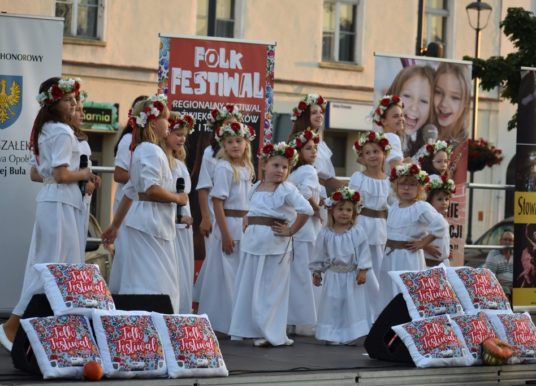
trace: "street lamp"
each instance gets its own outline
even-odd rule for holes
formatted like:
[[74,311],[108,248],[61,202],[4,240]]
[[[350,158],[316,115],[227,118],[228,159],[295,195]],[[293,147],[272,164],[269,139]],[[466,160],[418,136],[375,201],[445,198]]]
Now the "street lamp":
[[[480,43],[481,31],[487,27],[492,10],[492,7],[488,4],[479,0],[472,2],[466,6],[466,11],[469,21],[470,26],[476,31],[475,42],[475,59],[479,59],[480,49]],[[476,76],[474,79],[473,98],[472,131],[472,139],[476,139],[478,132],[477,126],[479,90],[479,80]],[[472,244],[472,223],[473,201],[473,190],[469,188],[468,228],[466,242],[468,244]],[[474,172],[470,171],[470,183],[474,183]]]

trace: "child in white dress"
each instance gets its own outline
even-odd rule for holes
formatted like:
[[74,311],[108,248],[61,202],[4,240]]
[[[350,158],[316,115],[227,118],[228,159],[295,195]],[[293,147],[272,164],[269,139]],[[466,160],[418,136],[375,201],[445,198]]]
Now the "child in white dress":
[[441,177],[437,175],[431,175],[430,180],[427,186],[427,200],[442,217],[443,227],[441,237],[437,238],[424,248],[424,252],[426,264],[429,267],[435,266],[441,263],[449,267],[450,249],[450,245],[449,224],[446,218],[447,216],[450,203],[451,195],[455,193],[455,183],[445,175]]
[[396,165],[402,163],[403,159],[402,143],[400,138],[404,135],[404,126],[405,120],[403,110],[403,103],[398,95],[384,95],[380,100],[373,112],[373,120],[374,124],[382,128],[383,133],[385,137],[389,142],[391,149],[384,162],[384,170],[386,174],[389,174],[392,168]]
[[214,184],[214,171],[217,161],[216,155],[221,147],[215,137],[215,132],[224,124],[241,121],[242,115],[238,108],[231,104],[227,104],[220,109],[213,109],[209,116],[209,125],[212,131],[211,135],[210,144],[204,150],[201,162],[196,189],[198,196],[198,200],[201,217],[199,228],[200,235],[204,236],[205,258],[194,286],[193,293],[193,301],[198,302],[205,272],[205,265],[206,259],[213,255],[210,251],[211,247],[209,242],[214,239],[208,238],[213,229],[214,217],[212,202],[209,198],[210,192]]
[[169,130],[167,99],[164,95],[156,95],[137,103],[132,111],[131,122],[134,128],[133,134],[135,147],[129,172],[130,178],[124,189],[124,194],[109,228],[104,231],[102,237],[105,244],[111,244],[115,239],[124,219],[125,225],[121,230],[126,238],[125,248],[119,250],[115,257],[111,275],[118,278],[116,292],[122,294],[164,294],[169,296],[174,312],[178,312],[180,299],[179,272],[175,249],[175,221],[176,205],[186,205],[189,197],[184,193],[177,193],[168,160],[163,150],[157,143],[164,140]]
[[323,291],[318,314],[315,337],[320,340],[324,340],[331,344],[340,344],[349,343],[362,336],[367,335],[373,322],[369,309],[366,304],[375,300],[368,298],[364,283],[372,281],[377,290],[378,284],[371,266],[370,251],[367,240],[367,234],[361,226],[355,223],[361,204],[360,193],[345,187],[337,190],[327,199],[325,204],[328,208],[328,226],[321,230],[316,242],[313,260],[309,266],[313,274],[313,285],[318,286],[322,285]]
[[211,255],[206,258],[202,285],[199,295],[199,307],[198,312],[207,314],[214,330],[224,333],[228,333],[235,291],[235,276],[238,268],[240,243],[243,232],[243,219],[249,208],[249,194],[254,176],[254,169],[251,158],[251,147],[250,142],[255,138],[255,133],[251,127],[237,122],[231,122],[222,126],[215,131],[215,136],[221,147],[217,155],[218,161],[214,171],[214,183],[209,196],[212,201],[215,219],[214,228],[210,236]]
[[33,267],[36,263],[83,263],[86,237],[83,233],[86,221],[82,196],[78,182],[96,179],[89,169],[79,169],[80,157],[79,143],[70,126],[75,112],[80,86],[78,79],[62,79],[54,77],[47,80],[40,85],[37,99],[41,107],[34,122],[30,140],[35,162],[34,173],[43,184],[36,198],[37,205],[31,243],[28,255],[21,295],[8,320],[0,326],[0,344],[10,351],[22,316],[32,296],[42,290],[41,280],[37,271]]
[[387,241],[379,279],[382,297],[380,302],[382,306],[386,306],[399,291],[387,272],[403,270],[418,271],[426,268],[423,252],[423,248],[435,239],[442,236],[443,226],[443,218],[430,204],[425,201],[425,186],[429,180],[428,175],[415,164],[408,164],[404,163],[393,168],[390,177],[393,189],[399,202],[393,203],[388,209],[387,228]]
[[290,167],[297,160],[297,151],[283,142],[275,145],[269,143],[262,148],[259,156],[263,166],[263,179],[254,185],[247,220],[248,225],[241,243],[240,261],[236,282],[236,298],[233,309],[230,331],[230,336],[246,338],[257,338],[254,342],[254,346],[269,346],[292,345],[294,341],[287,337],[286,331],[289,295],[290,263],[292,256],[292,247],[291,238],[307,221],[308,216],[313,215],[313,209],[293,184],[285,181]]
[[[176,237],[175,241],[176,255],[178,260],[180,284],[180,302],[179,313],[184,314],[188,314],[192,312],[192,296],[194,272],[194,256],[193,233],[192,229],[193,219],[191,213],[189,201],[185,206],[177,206],[177,213],[175,221],[176,225]],[[185,161],[186,157],[185,144],[188,135],[194,130],[195,120],[191,115],[187,114],[181,115],[172,111],[170,118],[170,132],[165,141],[167,154],[170,162],[173,179],[179,186],[178,179],[182,177],[182,191],[188,195],[191,191],[191,179]]]
[[[301,132],[288,144],[298,152],[298,163],[287,180],[294,184],[303,196],[311,205],[315,213],[293,237],[293,258],[291,262],[290,287],[290,292],[288,316],[288,325],[292,327],[303,325],[311,329],[316,322],[316,308],[312,284],[310,278],[310,273],[308,268],[312,255],[316,238],[321,226],[319,210],[320,184],[317,172],[313,166],[317,155],[317,146],[320,140],[319,134],[311,130]],[[303,329],[297,329],[302,333]]]

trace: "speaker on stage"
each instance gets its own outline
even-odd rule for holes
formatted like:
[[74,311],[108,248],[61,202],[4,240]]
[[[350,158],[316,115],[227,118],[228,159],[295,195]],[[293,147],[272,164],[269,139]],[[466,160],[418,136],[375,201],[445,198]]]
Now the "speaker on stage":
[[373,325],[364,343],[364,346],[370,358],[394,362],[414,363],[406,347],[400,338],[394,332],[390,327],[412,321],[402,294],[398,294],[392,300],[383,310]]
[[[114,301],[117,310],[124,310],[129,311],[138,310],[168,314],[172,314],[173,310],[169,296],[161,294],[134,294],[130,295],[118,294],[112,294]],[[14,367],[20,370],[39,375],[42,375],[26,334],[23,328],[19,327],[14,340],[11,355]],[[47,299],[45,294],[37,294],[32,297],[22,317],[23,319],[37,317],[43,317],[52,316],[53,312]]]

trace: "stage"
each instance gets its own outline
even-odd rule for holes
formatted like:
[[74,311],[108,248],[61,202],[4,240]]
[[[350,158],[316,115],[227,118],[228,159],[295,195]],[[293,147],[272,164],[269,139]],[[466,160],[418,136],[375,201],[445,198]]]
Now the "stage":
[[[128,380],[129,385],[146,385],[150,386],[179,385],[201,386],[206,385],[353,385],[448,385],[456,384],[485,385],[517,385],[536,384],[536,364],[497,366],[483,366],[419,369],[402,364],[392,363],[370,359],[360,343],[355,346],[328,346],[310,337],[296,337],[294,346],[278,348],[255,348],[250,341],[239,341],[221,340],[220,342],[225,361],[230,373],[230,377],[220,378],[145,379]],[[14,368],[9,354],[0,348],[0,385],[40,385],[44,384],[79,385],[81,381],[71,380],[54,380],[46,381],[36,376],[24,373]],[[101,385],[123,385],[125,380],[112,380],[106,379],[100,382]]]

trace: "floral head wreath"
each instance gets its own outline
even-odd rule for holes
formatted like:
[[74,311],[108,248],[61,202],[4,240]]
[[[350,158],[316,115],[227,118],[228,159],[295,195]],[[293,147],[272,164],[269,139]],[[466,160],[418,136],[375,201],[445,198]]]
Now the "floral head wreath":
[[229,136],[242,137],[249,141],[253,141],[256,136],[256,134],[253,128],[247,125],[241,123],[235,122],[230,122],[218,128],[215,133],[215,138],[217,142],[221,144],[224,138]]
[[312,140],[314,144],[318,144],[320,140],[320,134],[316,133],[309,128],[299,133],[289,142],[289,145],[299,151],[305,144],[311,140]]
[[40,106],[42,107],[53,104],[62,98],[66,94],[71,93],[75,93],[76,96],[78,96],[80,88],[80,78],[67,78],[65,79],[61,79],[56,83],[49,87],[49,89],[38,94],[36,98]]
[[[157,94],[159,95],[154,95],[145,100],[152,102],[137,114],[139,115],[134,115],[131,110],[129,116],[129,124],[133,127],[137,126],[141,128],[145,128],[149,122],[158,119],[164,110],[166,104],[167,106],[167,97],[163,94]],[[145,103],[143,102],[137,102],[140,103]]]
[[428,144],[423,147],[423,150],[419,158],[419,164],[423,162],[425,158],[431,158],[437,153],[440,151],[444,151],[449,155],[450,155],[452,151],[452,147],[445,141],[441,140],[437,140],[434,144]]
[[218,123],[220,123],[230,118],[234,118],[238,121],[241,121],[242,115],[239,109],[235,106],[231,104],[228,104],[220,109],[215,109],[211,110],[209,117],[209,121],[212,128]]
[[391,147],[387,138],[381,133],[373,131],[369,131],[369,132],[361,134],[358,139],[354,144],[354,149],[357,154],[360,154],[363,149],[364,145],[368,143],[374,143],[380,146],[385,154],[390,152]]
[[298,104],[298,106],[293,108],[293,112],[291,118],[292,122],[293,121],[302,116],[303,112],[308,108],[306,107],[313,105],[319,105],[324,113],[326,109],[326,105],[327,101],[321,96],[317,94],[307,94]]
[[170,127],[170,131],[186,128],[189,135],[194,131],[195,124],[196,122],[192,115],[188,114],[179,114],[178,116],[174,116],[169,118]]
[[427,173],[420,168],[417,164],[403,163],[392,168],[390,176],[390,181],[393,182],[400,177],[407,176],[412,176],[416,178],[418,182],[421,186],[425,186],[429,181],[429,177]]
[[263,146],[258,155],[259,159],[265,162],[271,158],[277,156],[281,156],[287,158],[291,167],[295,165],[298,160],[298,152],[295,148],[284,142],[280,142],[276,144],[269,143]]
[[377,107],[373,110],[372,114],[373,122],[379,126],[383,126],[381,119],[384,118],[385,113],[391,106],[396,105],[403,109],[403,103],[398,95],[385,95],[379,100]]
[[324,206],[328,209],[331,209],[335,205],[340,202],[345,201],[349,201],[356,205],[357,211],[359,213],[361,209],[362,205],[360,193],[351,189],[347,187],[342,187],[333,192],[324,202]]
[[431,175],[428,183],[425,188],[427,192],[434,190],[442,190],[452,194],[455,193],[456,189],[454,181],[445,175],[441,176],[437,175]]
[[86,101],[88,97],[88,93],[84,90],[81,90],[79,93],[79,100],[82,104]]

